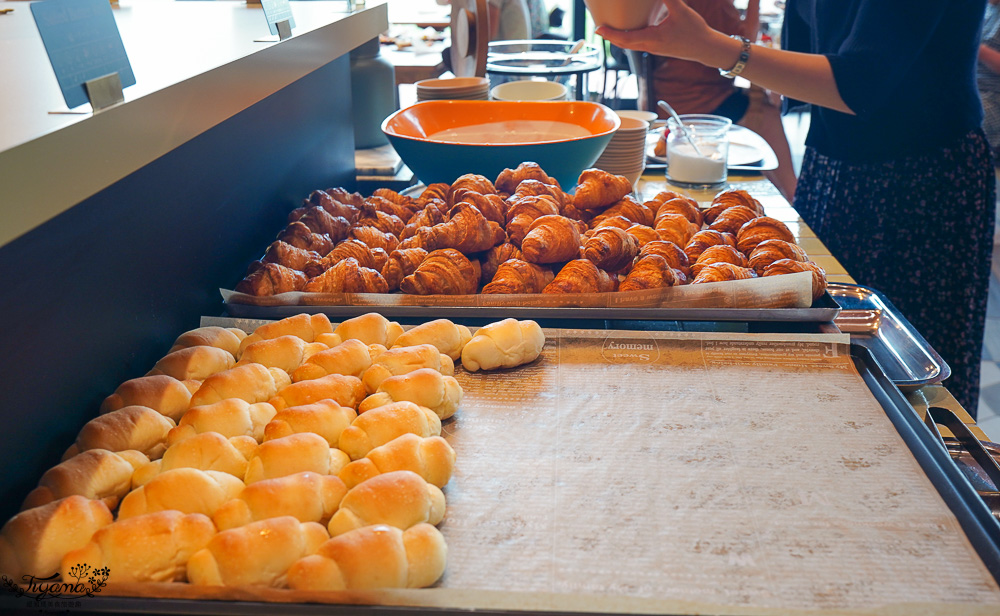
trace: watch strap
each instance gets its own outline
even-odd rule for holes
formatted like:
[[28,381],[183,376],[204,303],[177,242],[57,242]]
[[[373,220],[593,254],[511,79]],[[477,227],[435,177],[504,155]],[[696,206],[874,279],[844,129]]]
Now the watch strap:
[[736,63],[733,67],[727,70],[720,68],[719,71],[722,76],[732,79],[739,75],[744,69],[750,57],[751,42],[745,37],[738,35],[731,35],[732,38],[741,42],[741,51]]

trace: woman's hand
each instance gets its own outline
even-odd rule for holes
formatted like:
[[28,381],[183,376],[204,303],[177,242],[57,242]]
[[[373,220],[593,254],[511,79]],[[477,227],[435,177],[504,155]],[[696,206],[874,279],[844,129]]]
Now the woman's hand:
[[689,7],[683,0],[662,0],[667,10],[667,15],[659,24],[638,30],[622,31],[605,26],[599,27],[595,32],[615,45],[624,48],[647,52],[657,55],[677,58],[705,63],[713,55],[712,50],[713,42],[719,33],[711,29],[700,15]]

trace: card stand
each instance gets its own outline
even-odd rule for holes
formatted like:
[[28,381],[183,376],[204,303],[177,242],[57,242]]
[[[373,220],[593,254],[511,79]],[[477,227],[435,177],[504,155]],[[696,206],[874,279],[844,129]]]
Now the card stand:
[[124,102],[123,86],[119,74],[116,72],[83,82],[90,103],[95,114],[114,105]]
[[291,29],[290,21],[286,19],[287,20],[282,20],[275,23],[278,33],[278,38],[280,42],[292,37]]

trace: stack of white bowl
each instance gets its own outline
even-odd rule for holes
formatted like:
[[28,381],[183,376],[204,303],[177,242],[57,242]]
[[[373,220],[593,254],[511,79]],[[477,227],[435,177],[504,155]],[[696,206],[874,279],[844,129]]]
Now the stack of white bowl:
[[492,88],[490,94],[491,100],[506,101],[564,101],[570,99],[568,87],[560,83],[544,80],[518,80],[502,83]]
[[456,77],[445,79],[429,79],[416,82],[417,101],[436,100],[488,100],[490,84],[488,79],[484,77]]
[[613,174],[627,177],[634,186],[645,168],[646,135],[650,124],[645,120],[629,117],[621,117],[621,126],[615,133],[602,154],[593,166]]

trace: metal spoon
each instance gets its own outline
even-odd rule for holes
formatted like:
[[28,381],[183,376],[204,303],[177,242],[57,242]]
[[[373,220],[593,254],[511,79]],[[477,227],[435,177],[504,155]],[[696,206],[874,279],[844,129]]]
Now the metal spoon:
[[659,100],[657,105],[671,116],[678,124],[687,140],[692,146],[699,157],[705,157],[691,136],[687,126],[682,122],[680,117],[676,112],[669,104],[662,100]]

